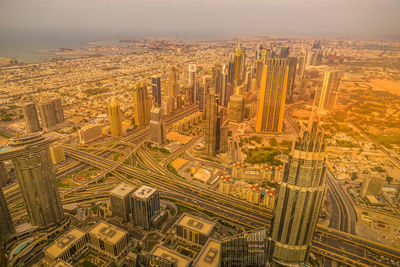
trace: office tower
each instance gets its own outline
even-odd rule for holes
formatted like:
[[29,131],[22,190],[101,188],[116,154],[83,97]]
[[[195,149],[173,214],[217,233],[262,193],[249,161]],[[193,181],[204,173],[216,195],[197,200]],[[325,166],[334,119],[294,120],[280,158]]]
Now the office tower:
[[235,122],[239,122],[243,121],[244,117],[245,105],[245,97],[244,99],[243,95],[232,95],[230,98],[230,100],[228,108],[228,116],[229,120]]
[[192,99],[191,103],[194,103],[196,100],[196,94],[197,90],[196,85],[197,85],[196,80],[196,65],[194,64],[189,64],[189,89],[193,92]]
[[238,44],[238,45],[235,52],[234,59],[234,82],[235,80],[238,84],[243,80],[244,64],[244,54],[240,47],[240,44]]
[[194,102],[194,92],[192,88],[189,87],[184,89],[184,104],[187,105],[192,105]]
[[321,90],[321,94],[319,100],[319,106],[318,104],[319,109],[323,109],[328,110],[335,108],[338,94],[338,90],[340,82],[340,75],[339,71],[335,70],[333,71],[327,71],[325,72],[323,84]]
[[222,75],[222,85],[220,95],[221,105],[225,107],[228,105],[230,96],[230,86],[231,88],[228,78],[228,72],[225,70],[223,70]]
[[209,92],[209,90],[211,86],[211,76],[207,75],[208,76],[203,77],[202,82],[198,88],[199,104],[199,108],[202,113],[205,109],[206,103],[206,97]]
[[60,98],[56,98],[51,100],[51,103],[52,101],[55,117],[56,123],[63,123],[65,121],[64,114],[62,106],[62,103]]
[[318,123],[314,121],[309,130],[304,132],[302,138],[299,138],[295,143],[292,151],[284,165],[282,181],[278,183],[277,198],[271,223],[270,236],[268,244],[268,253],[270,262],[279,266],[283,265],[288,266],[291,264],[295,265],[304,263],[307,259],[310,251],[312,240],[325,190],[325,155],[326,145],[324,139],[324,133],[320,131]]
[[166,132],[166,123],[163,117],[163,112],[162,108],[154,108],[151,110],[150,117],[150,137],[151,141],[159,144],[163,144],[165,142]]
[[292,101],[293,93],[295,82],[296,74],[297,58],[293,57],[289,57],[287,58],[288,74],[288,81],[286,95],[286,101],[288,101],[288,102]]
[[46,227],[60,221],[64,216],[59,194],[56,185],[56,179],[49,151],[49,143],[55,141],[46,138],[39,134],[29,134],[22,137],[14,138],[10,139],[8,148],[0,152],[0,161],[10,159],[12,160],[26,208],[28,214],[32,225],[40,227]]
[[301,55],[298,59],[298,65],[297,74],[299,78],[300,76],[300,80],[304,75],[306,63],[306,55],[302,56]]
[[64,150],[62,145],[58,144],[53,144],[55,145],[50,146],[50,154],[52,163],[55,165],[65,160],[65,155]]
[[6,184],[8,180],[9,176],[8,178],[8,173],[5,165],[4,162],[0,161],[0,188]]
[[150,112],[149,108],[148,97],[147,89],[144,83],[137,83],[134,85],[133,96],[134,116],[135,120],[135,124],[139,127],[146,125],[149,121]]
[[13,224],[6,202],[5,198],[1,189],[0,187],[0,246],[2,241],[3,242],[4,242],[8,240],[15,232],[14,224]]
[[38,107],[40,116],[42,123],[43,128],[48,131],[51,131],[55,127],[57,123],[55,113],[53,102],[49,101],[48,102],[40,103]]
[[288,58],[290,53],[290,49],[287,45],[286,47],[281,47],[280,52],[280,58]]
[[263,64],[260,58],[258,61],[257,59],[256,66],[255,75],[257,83],[257,88],[259,88],[261,83],[262,74],[263,70]]
[[157,107],[161,107],[161,102],[162,98],[161,93],[161,86],[160,77],[158,76],[154,76],[151,78],[152,84],[152,94]]
[[124,183],[122,183],[110,191],[110,204],[111,208],[112,216],[120,218],[122,221],[127,222],[129,221],[129,216],[131,211],[130,200],[130,196],[134,190],[135,188],[131,186]]
[[205,130],[205,145],[206,153],[213,155],[216,155],[219,145],[219,135],[220,133],[218,127],[218,119],[217,121],[218,113],[218,98],[213,94],[207,94],[206,107],[205,113],[206,111]]
[[[113,136],[120,136],[123,134],[122,133],[121,112],[120,107],[115,97],[113,97],[109,105],[108,110],[110,125],[110,129],[112,137]],[[136,116],[136,111],[135,114]]]
[[26,103],[23,107],[23,114],[26,127],[26,131],[29,133],[32,133],[40,131],[41,129],[39,122],[38,116],[35,103],[31,102],[30,103]]
[[235,56],[231,55],[230,61],[229,61],[227,70],[228,74],[228,82],[232,84],[234,83],[235,73],[235,66],[234,57]]
[[260,266],[265,267],[267,262],[266,247],[267,233],[265,228],[260,228],[234,236],[226,238],[221,240],[221,266],[230,266],[234,267],[245,266]]
[[146,230],[151,230],[151,223],[154,218],[160,213],[160,203],[159,190],[143,185],[131,195],[132,221],[134,225],[139,226]]
[[103,136],[102,127],[101,125],[97,124],[88,124],[84,126],[78,131],[79,138],[79,142],[83,145],[95,140]]
[[168,84],[166,92],[164,92],[165,96],[168,97],[172,97],[176,96],[179,92],[179,88],[177,82],[177,68],[174,66],[172,66],[169,73],[168,78]]
[[256,126],[255,128],[256,132],[282,132],[285,101],[288,79],[288,67],[286,63],[286,59],[267,59],[266,64],[263,69],[263,73],[260,88],[260,93],[258,107],[257,111]]

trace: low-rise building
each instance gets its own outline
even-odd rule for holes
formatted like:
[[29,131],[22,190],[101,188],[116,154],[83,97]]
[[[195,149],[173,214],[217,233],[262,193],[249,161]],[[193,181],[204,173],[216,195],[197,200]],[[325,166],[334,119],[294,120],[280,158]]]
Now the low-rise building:
[[220,179],[219,186],[219,191],[222,193],[230,195],[232,191],[233,183],[232,178],[228,176],[222,176]]
[[202,218],[187,213],[183,213],[176,223],[175,228],[175,233],[178,238],[185,241],[195,245],[204,245],[212,234],[214,229],[215,223]]
[[97,124],[88,124],[81,128],[78,133],[79,135],[80,144],[86,144],[98,138],[102,137],[102,126]]
[[193,265],[195,267],[218,267],[220,266],[221,248],[221,242],[215,239],[211,238],[209,238],[207,242],[201,250],[195,259]]
[[65,160],[65,155],[63,147],[61,145],[57,144],[58,145],[52,145],[50,148],[50,154],[52,162],[54,165]]
[[128,253],[128,232],[115,226],[103,221],[99,221],[89,232],[89,246],[93,249],[109,257],[118,262]]
[[72,262],[74,257],[83,253],[87,248],[87,238],[86,233],[81,230],[75,228],[69,231],[65,234],[61,236],[54,242],[44,250],[45,262],[51,265],[55,264],[57,260],[62,260],[66,262]]
[[173,263],[175,267],[190,267],[192,262],[190,258],[183,255],[175,251],[170,249],[163,246],[157,245],[151,252],[151,254],[157,257],[168,260],[168,261]]

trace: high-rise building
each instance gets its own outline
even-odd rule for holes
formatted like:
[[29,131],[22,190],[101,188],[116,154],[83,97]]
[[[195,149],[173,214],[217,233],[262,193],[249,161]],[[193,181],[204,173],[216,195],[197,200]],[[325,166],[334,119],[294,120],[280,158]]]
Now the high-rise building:
[[51,100],[52,104],[53,104],[54,112],[56,123],[63,123],[65,121],[64,114],[62,106],[62,103],[60,98],[55,98]]
[[245,266],[266,266],[267,261],[266,248],[267,232],[265,228],[260,228],[234,236],[226,238],[221,241],[221,262],[220,266],[230,266],[234,267]]
[[244,95],[232,95],[230,98],[230,100],[228,108],[228,117],[230,121],[236,122],[240,122],[244,119],[245,103],[245,98],[242,96]]
[[151,141],[159,144],[163,144],[165,142],[166,134],[166,123],[163,117],[163,112],[162,108],[154,108],[151,110],[150,117],[150,136]]
[[0,244],[1,246],[1,242],[7,241],[15,232],[14,224],[13,224],[3,193],[0,187]]
[[196,85],[197,85],[196,80],[196,65],[194,64],[189,64],[189,89],[193,92],[192,99],[191,103],[194,103],[196,99],[196,94],[197,90]]
[[207,153],[215,156],[218,151],[219,145],[219,127],[217,118],[218,116],[218,109],[219,103],[218,99],[215,94],[207,94],[206,108],[205,133],[205,148]]
[[175,225],[175,231],[176,237],[196,246],[197,245],[204,245],[207,241],[210,236],[212,236],[215,226],[215,222],[204,219],[193,215],[188,213],[183,213],[177,221]]
[[287,45],[286,47],[281,47],[280,52],[280,58],[288,58],[290,53],[290,49]]
[[211,76],[207,75],[208,76],[203,77],[202,82],[198,88],[199,106],[200,111],[204,111],[205,110],[206,102],[206,97],[209,92],[211,85]]
[[154,218],[160,213],[160,201],[159,192],[157,189],[147,186],[143,185],[131,195],[132,221],[134,225],[141,227],[146,230],[151,230],[151,223]]
[[58,190],[56,186],[56,180],[49,150],[49,143],[55,141],[46,138],[39,134],[29,134],[22,137],[9,139],[9,147],[0,152],[0,161],[12,159],[15,171],[28,215],[33,226],[46,227],[60,221],[64,216],[63,210]]
[[7,169],[4,162],[0,161],[0,188],[6,184],[9,178],[8,174]]
[[174,66],[172,66],[169,73],[168,78],[168,83],[166,92],[164,92],[166,98],[167,97],[175,97],[179,92],[179,87],[177,81],[177,68]]
[[157,107],[161,107],[162,96],[161,93],[161,84],[160,77],[158,76],[154,76],[151,78],[152,84],[152,94]]
[[241,49],[240,44],[238,44],[234,56],[234,81],[238,83],[238,84],[243,80],[244,64],[244,57],[245,57],[243,52]]
[[100,124],[88,124],[84,126],[78,131],[78,132],[80,144],[84,145],[92,141],[103,136],[102,127]]
[[295,84],[296,74],[297,58],[293,57],[289,57],[287,58],[288,74],[288,81],[286,93],[286,101],[288,102],[292,101],[294,86]]
[[120,136],[122,135],[122,131],[121,114],[120,106],[117,101],[115,97],[114,96],[111,100],[110,105],[109,103],[108,111],[110,123],[110,127],[111,135],[114,136]]
[[360,194],[363,198],[369,195],[375,196],[375,197],[382,193],[382,191],[384,183],[384,179],[378,175],[372,174],[368,175],[370,176],[365,177],[364,182],[363,180],[361,187]]
[[304,75],[306,63],[306,55],[305,55],[298,57],[298,66],[297,73],[298,77],[302,78]]
[[259,88],[261,83],[262,74],[263,70],[263,64],[260,58],[258,61],[257,59],[256,66],[255,75],[257,83],[257,88]]
[[286,59],[267,59],[266,64],[263,69],[262,81],[261,81],[259,101],[258,105],[256,123],[255,128],[256,132],[281,132],[282,130],[287,86],[289,69],[286,63]]
[[335,70],[333,71],[329,71],[325,72],[324,79],[319,100],[319,102],[317,98],[319,110],[320,109],[322,109],[329,110],[334,108],[336,104],[338,94],[338,90],[340,82],[340,75],[339,71]]
[[146,125],[149,121],[150,113],[147,89],[144,83],[138,83],[134,85],[133,96],[133,100],[134,112],[135,124],[139,127]]
[[309,130],[304,132],[303,136],[296,141],[292,151],[284,165],[284,170],[282,180],[278,183],[277,198],[271,223],[270,234],[268,245],[269,262],[279,266],[298,266],[306,261],[311,247],[312,240],[325,190],[325,156],[326,146],[323,133],[319,128],[318,123],[314,121]]
[[211,69],[211,87],[215,88],[215,91],[217,95],[220,95],[222,90],[223,78],[222,72],[220,68],[221,67],[215,66]]
[[131,211],[130,200],[130,196],[134,190],[135,188],[131,186],[124,183],[122,183],[110,191],[110,203],[112,215],[121,219],[122,221],[127,222],[129,221],[129,216]]
[[54,165],[65,160],[65,155],[64,150],[62,145],[58,144],[53,144],[55,145],[50,146],[50,152],[51,160]]
[[53,102],[49,101],[48,102],[40,103],[38,107],[40,116],[42,123],[43,128],[48,131],[51,131],[55,127],[57,123],[55,113]]
[[30,103],[26,103],[23,107],[23,114],[26,127],[26,131],[29,133],[32,133],[40,131],[41,129],[35,103],[31,102]]

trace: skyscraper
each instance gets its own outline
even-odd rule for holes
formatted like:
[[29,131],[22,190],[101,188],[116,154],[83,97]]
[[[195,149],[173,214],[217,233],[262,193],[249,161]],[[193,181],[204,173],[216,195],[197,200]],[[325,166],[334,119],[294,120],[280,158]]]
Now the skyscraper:
[[63,123],[65,119],[64,116],[63,108],[62,107],[62,103],[60,98],[55,98],[51,100],[53,106],[55,117],[56,123]]
[[133,193],[132,192],[131,198],[132,220],[134,225],[142,227],[143,229],[150,230],[151,228],[151,223],[154,218],[160,213],[160,201],[159,192],[157,189],[147,186],[143,185]]
[[55,109],[54,111],[54,106],[53,102],[49,101],[41,103],[40,103],[38,107],[40,116],[42,123],[43,128],[48,131],[51,131],[55,127],[57,123]]
[[179,92],[179,88],[177,82],[177,68],[174,66],[172,66],[169,73],[168,78],[168,85],[165,94],[166,97],[175,97]]
[[196,65],[194,64],[189,64],[189,88],[192,92],[192,96],[193,98],[191,102],[192,103],[194,103],[196,99],[197,88],[196,87]]
[[235,80],[238,84],[243,80],[244,64],[244,54],[240,47],[240,44],[238,44],[238,45],[235,52],[234,59],[234,82]]
[[338,90],[340,82],[340,74],[338,70],[333,70],[335,71],[326,71],[324,77],[324,79],[318,104],[319,109],[322,109],[329,110],[334,108],[336,104],[338,94]]
[[147,124],[149,121],[150,112],[148,100],[148,96],[147,89],[144,83],[137,83],[134,85],[133,96],[133,102],[134,112],[135,124],[139,127]]
[[280,58],[288,58],[290,53],[290,49],[287,45],[286,47],[281,47],[280,52]]
[[117,217],[121,219],[125,222],[129,221],[129,216],[131,212],[130,200],[130,196],[133,192],[135,188],[131,186],[124,183],[122,183],[110,191],[110,203],[112,214],[112,215]]
[[13,223],[11,219],[9,211],[2,191],[0,187],[0,244],[1,246],[1,242],[7,241],[15,232],[14,224]]
[[8,178],[8,173],[5,165],[4,162],[0,161],[0,188],[5,185],[8,180],[9,176]]
[[219,147],[219,138],[220,132],[218,118],[219,117],[218,112],[219,101],[215,94],[207,94],[206,107],[205,113],[206,111],[205,132],[205,148],[207,153],[215,156],[218,151]]
[[166,130],[166,123],[163,117],[163,112],[162,108],[154,108],[151,110],[150,117],[150,136],[151,141],[159,144],[163,144],[165,142]]
[[22,137],[9,139],[9,147],[0,152],[0,161],[11,159],[13,163],[27,212],[30,218],[32,226],[46,227],[60,221],[64,216],[59,194],[56,184],[56,180],[52,162],[51,161],[49,149],[49,143],[54,141],[44,137],[40,134],[29,134]]
[[266,64],[263,69],[263,73],[260,88],[260,93],[257,113],[256,124],[255,128],[256,132],[282,132],[284,111],[289,69],[286,63],[286,59],[267,59]]
[[23,114],[25,122],[26,127],[26,131],[29,133],[32,133],[40,131],[41,129],[39,122],[38,116],[35,103],[31,102],[30,103],[26,103],[23,107]]
[[120,106],[117,102],[116,98],[114,97],[113,97],[109,105],[108,110],[110,123],[110,127],[111,135],[116,136],[121,136],[122,134],[121,114]]
[[287,58],[288,72],[288,82],[286,94],[286,101],[292,101],[292,99],[294,87],[296,75],[297,58],[293,57],[289,57]]
[[152,84],[152,94],[153,96],[157,107],[161,107],[161,102],[162,98],[161,93],[161,84],[160,77],[158,76],[154,76],[151,78]]
[[268,253],[270,262],[280,266],[286,264],[285,266],[300,264],[306,261],[311,248],[311,244],[325,190],[325,155],[326,145],[324,139],[324,133],[320,131],[318,123],[314,121],[309,130],[304,132],[303,137],[298,139],[295,143],[292,151],[284,165],[284,170],[282,180],[278,184],[276,205],[274,211],[271,223],[270,234],[268,245]]

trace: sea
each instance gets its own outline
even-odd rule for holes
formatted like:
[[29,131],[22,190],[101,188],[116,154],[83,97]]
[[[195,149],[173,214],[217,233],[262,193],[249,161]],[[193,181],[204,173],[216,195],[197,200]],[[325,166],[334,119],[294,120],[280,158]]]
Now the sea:
[[[28,63],[44,61],[55,56],[54,54],[38,53],[39,50],[52,50],[60,48],[65,48],[78,49],[90,45],[124,45],[119,40],[140,38],[147,37],[164,37],[172,39],[176,39],[176,33],[168,32],[137,33],[119,32],[84,31],[62,30],[51,30],[5,29],[0,29],[0,57],[14,58],[20,62]],[[184,41],[191,40],[214,40],[222,38],[220,35],[200,33],[196,35],[192,34],[187,34],[179,35],[179,39]]]

